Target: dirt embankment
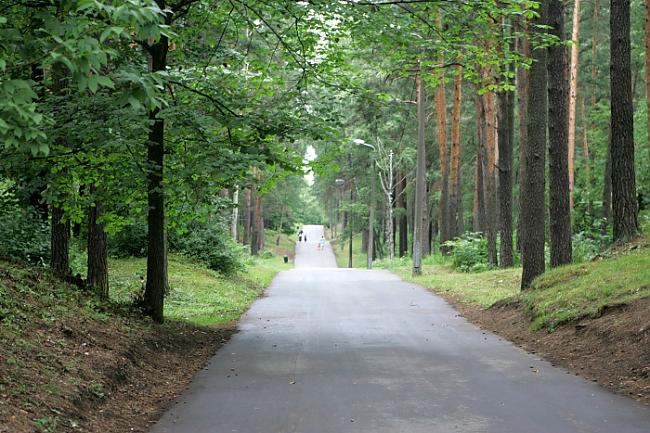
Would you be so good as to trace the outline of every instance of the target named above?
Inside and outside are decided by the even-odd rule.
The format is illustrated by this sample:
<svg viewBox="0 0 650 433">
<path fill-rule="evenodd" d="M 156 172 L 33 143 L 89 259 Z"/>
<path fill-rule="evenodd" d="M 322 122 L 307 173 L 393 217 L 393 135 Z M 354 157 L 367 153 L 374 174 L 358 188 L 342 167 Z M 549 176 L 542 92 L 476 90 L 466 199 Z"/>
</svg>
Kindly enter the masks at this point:
<svg viewBox="0 0 650 433">
<path fill-rule="evenodd" d="M 498 303 L 486 310 L 458 303 L 447 296 L 448 301 L 453 304 L 468 320 L 509 340 L 528 351 L 537 354 L 553 363 L 615 392 L 626 395 L 642 403 L 650 406 L 650 297 L 604 310 L 597 318 L 586 318 L 574 323 L 565 324 L 552 332 L 544 330 L 536 331 L 530 330 L 530 321 L 522 307 L 516 302 Z"/>
<path fill-rule="evenodd" d="M 195 373 L 206 365 L 208 360 L 231 335 L 233 330 L 198 327 L 180 323 L 154 324 L 131 311 L 103 305 L 75 288 L 65 286 L 38 270 L 20 269 L 4 270 L 0 265 L 0 433 L 45 432 L 99 432 L 103 433 L 146 432 L 160 415 L 187 386 Z"/>
</svg>

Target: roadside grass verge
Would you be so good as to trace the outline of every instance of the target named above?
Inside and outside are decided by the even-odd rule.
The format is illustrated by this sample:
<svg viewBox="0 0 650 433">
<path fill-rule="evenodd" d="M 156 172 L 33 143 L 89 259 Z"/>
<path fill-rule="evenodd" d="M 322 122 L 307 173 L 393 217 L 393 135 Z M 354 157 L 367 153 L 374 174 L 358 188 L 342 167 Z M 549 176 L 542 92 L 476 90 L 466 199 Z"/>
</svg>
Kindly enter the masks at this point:
<svg viewBox="0 0 650 433">
<path fill-rule="evenodd" d="M 297 234 L 293 235 L 288 235 L 284 233 L 281 233 L 278 240 L 278 231 L 267 229 L 265 231 L 265 251 L 281 257 L 286 255 L 293 259 L 295 252 L 295 247 L 297 238 Z"/>
<path fill-rule="evenodd" d="M 646 236 L 624 247 L 615 248 L 604 253 L 600 259 L 589 262 L 569 265 L 549 270 L 535 280 L 530 291 L 520 292 L 521 268 L 499 269 L 476 273 L 457 272 L 451 267 L 446 259 L 439 256 L 432 256 L 424 260 L 422 276 L 412 277 L 410 259 L 397 259 L 390 265 L 385 261 L 375 262 L 375 266 L 390 269 L 406 281 L 413 282 L 438 293 L 450 296 L 455 302 L 477 306 L 485 310 L 497 303 L 509 300 L 523 305 L 523 312 L 530 320 L 532 329 L 543 329 L 551 331 L 564 324 L 577 321 L 583 318 L 600 316 L 608 309 L 650 296 L 650 241 Z"/>
<path fill-rule="evenodd" d="M 407 268 L 402 266 L 391 269 L 404 280 L 421 285 L 438 293 L 450 295 L 458 302 L 477 305 L 483 308 L 488 308 L 496 302 L 518 295 L 521 279 L 521 269 L 515 268 L 500 270 L 494 270 L 478 273 L 456 272 L 450 265 L 425 265 L 421 276 L 413 277 L 410 264 Z"/>
<path fill-rule="evenodd" d="M 553 330 L 560 325 L 587 317 L 599 317 L 605 310 L 650 296 L 650 244 L 646 238 L 634 249 L 620 254 L 616 254 L 612 257 L 575 265 L 570 265 L 550 270 L 535 280 L 532 289 L 521 295 L 521 300 L 532 320 L 532 328 Z"/>
<path fill-rule="evenodd" d="M 252 259 L 246 272 L 225 276 L 209 269 L 201 264 L 180 255 L 169 254 L 169 279 L 170 291 L 165 300 L 165 318 L 187 321 L 197 325 L 225 325 L 237 320 L 256 298 L 257 299 L 279 271 L 291 268 L 291 264 L 284 264 L 281 257 L 273 256 L 266 259 L 258 258 Z M 126 259 L 110 259 L 109 264 L 109 278 L 111 299 L 120 303 L 130 302 L 142 292 L 142 277 L 146 275 L 146 258 L 128 258 Z"/>
<path fill-rule="evenodd" d="M 330 240 L 331 245 L 334 252 L 337 264 L 339 268 L 348 268 L 349 262 L 349 236 L 344 239 L 334 239 Z M 353 237 L 353 256 L 352 258 L 353 268 L 367 268 L 367 254 L 362 252 L 361 251 L 361 247 L 362 239 L 361 234 L 355 234 Z"/>
</svg>

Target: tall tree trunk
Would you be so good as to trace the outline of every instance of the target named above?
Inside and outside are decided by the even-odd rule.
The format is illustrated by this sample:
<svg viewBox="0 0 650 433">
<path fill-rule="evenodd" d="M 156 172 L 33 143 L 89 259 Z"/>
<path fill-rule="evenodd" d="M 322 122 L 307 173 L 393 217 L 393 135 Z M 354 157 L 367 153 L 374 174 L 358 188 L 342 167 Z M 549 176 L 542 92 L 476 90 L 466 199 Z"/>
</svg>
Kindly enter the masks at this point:
<svg viewBox="0 0 650 433">
<path fill-rule="evenodd" d="M 258 193 L 257 199 L 258 203 L 256 203 L 256 219 L 257 241 L 257 253 L 264 250 L 265 246 L 265 228 L 263 214 L 264 207 L 263 206 L 263 198 Z"/>
<path fill-rule="evenodd" d="M 251 218 L 250 241 L 250 255 L 257 255 L 259 251 L 259 223 L 260 207 L 261 203 L 259 199 L 259 193 L 257 190 L 257 183 L 251 189 Z"/>
<path fill-rule="evenodd" d="M 611 0 L 610 19 L 610 47 L 611 59 L 610 63 L 611 87 L 611 119 L 612 139 L 611 143 L 612 179 L 613 237 L 615 242 L 624 242 L 638 235 L 637 203 L 635 177 L 633 128 L 633 111 L 631 69 L 630 16 L 630 0 Z"/>
<path fill-rule="evenodd" d="M 233 240 L 238 241 L 239 215 L 239 188 L 240 187 L 236 186 L 234 191 L 232 200 L 233 202 L 233 206 L 231 218 L 231 236 Z"/>
<path fill-rule="evenodd" d="M 418 129 L 418 138 L 416 164 L 415 201 L 413 244 L 413 275 L 420 275 L 422 271 L 422 248 L 423 232 L 425 231 L 424 222 L 424 208 L 426 205 L 426 159 L 425 134 L 426 112 L 425 114 L 426 99 L 420 72 L 416 76 L 417 109 Z"/>
<path fill-rule="evenodd" d="M 571 227 L 570 200 L 569 196 L 570 180 L 567 145 L 568 122 L 567 107 L 569 101 L 568 94 L 568 84 L 566 78 L 566 61 L 564 45 L 555 45 L 548 48 L 548 61 L 547 65 L 548 81 L 548 120 L 549 142 L 549 170 L 550 188 L 549 193 L 550 217 L 550 234 L 551 266 L 555 267 L 570 263 L 572 256 Z M 563 0 L 548 0 L 548 18 L 552 34 L 559 38 L 560 42 L 565 42 L 564 27 L 564 9 Z"/>
<path fill-rule="evenodd" d="M 456 68 L 456 74 L 454 82 L 454 98 L 452 112 L 451 150 L 450 173 L 450 188 L 448 212 L 448 222 L 449 226 L 448 233 L 450 239 L 459 235 L 458 222 L 458 194 L 460 182 L 460 162 L 461 140 L 461 125 L 462 79 L 462 66 Z"/>
<path fill-rule="evenodd" d="M 448 209 L 449 205 L 449 178 L 448 155 L 447 132 L 446 105 L 444 77 L 441 73 L 440 82 L 436 89 L 435 96 L 436 117 L 437 123 L 438 147 L 441 181 L 441 190 L 439 210 L 438 214 L 440 237 L 440 245 L 446 241 L 449 240 L 449 213 Z"/>
<path fill-rule="evenodd" d="M 527 69 L 521 67 L 517 69 L 517 94 L 518 102 L 519 158 L 519 184 L 522 185 L 526 180 L 525 165 L 525 149 L 528 141 L 527 126 L 527 112 L 529 88 L 529 73 Z M 525 204 L 521 188 L 519 191 L 517 229 L 517 248 L 521 252 L 522 217 L 522 209 Z M 523 55 L 527 57 L 531 57 L 531 46 L 528 37 L 519 37 L 517 40 L 517 50 Z M 518 28 L 521 31 L 525 31 L 525 28 Z M 521 21 L 519 21 L 520 27 L 521 27 Z"/>
<path fill-rule="evenodd" d="M 611 125 L 608 134 L 607 147 L 606 162 L 604 174 L 603 185 L 602 208 L 602 221 L 601 232 L 603 236 L 607 235 L 609 225 L 611 221 L 612 201 L 612 170 L 611 147 Z"/>
<path fill-rule="evenodd" d="M 648 134 L 647 138 L 648 152 L 649 162 L 650 160 L 650 0 L 645 0 L 645 7 L 646 11 L 645 16 L 645 33 L 646 77 L 645 84 L 646 82 L 646 99 L 647 121 L 647 128 Z"/>
<path fill-rule="evenodd" d="M 586 114 L 584 97 L 580 97 L 582 121 L 582 135 L 583 133 L 582 147 L 584 164 L 585 178 L 585 188 L 587 195 L 587 211 L 590 216 L 593 216 L 593 202 L 591 192 L 593 188 L 593 184 L 591 172 L 591 161 L 588 140 L 588 135 L 587 131 L 588 127 L 588 123 L 587 114 Z"/>
<path fill-rule="evenodd" d="M 521 220 L 522 272 L 522 289 L 528 289 L 535 277 L 543 273 L 545 268 L 544 248 L 545 244 L 545 164 L 547 117 L 547 83 L 546 50 L 542 49 L 532 50 L 533 63 L 529 71 L 529 85 L 527 111 L 527 129 L 528 139 L 526 143 L 524 155 L 525 173 L 525 181 L 520 179 L 521 203 Z M 546 25 L 547 3 L 542 2 L 538 11 L 540 15 L 533 20 L 535 25 Z"/>
<path fill-rule="evenodd" d="M 374 223 L 375 201 L 375 186 L 376 182 L 375 177 L 375 170 L 374 159 L 371 163 L 370 177 L 371 187 L 369 213 L 368 233 L 367 248 L 366 252 L 367 254 L 367 269 L 372 269 L 373 260 L 374 254 Z M 394 232 L 390 234 L 394 237 Z"/>
<path fill-rule="evenodd" d="M 495 161 L 496 141 L 496 119 L 494 103 L 494 93 L 487 92 L 480 97 L 481 103 L 481 112 L 483 132 L 482 154 L 483 170 L 483 180 L 485 199 L 485 208 L 487 220 L 485 229 L 487 237 L 488 260 L 490 265 L 496 267 L 498 264 L 496 240 L 497 230 L 497 203 L 495 177 L 496 159 Z M 489 72 L 484 70 L 484 79 L 489 79 Z"/>
<path fill-rule="evenodd" d="M 572 28 L 572 39 L 570 66 L 569 100 L 568 115 L 568 153 L 569 187 L 569 193 L 570 207 L 573 208 L 574 201 L 573 194 L 574 189 L 575 155 L 576 129 L 576 115 L 577 93 L 579 49 L 579 35 L 580 13 L 580 0 L 574 0 Z"/>
<path fill-rule="evenodd" d="M 96 198 L 96 189 L 95 185 L 91 184 L 89 190 L 91 196 L 94 197 L 94 205 L 88 209 L 87 268 L 87 285 L 97 290 L 102 298 L 107 299 L 109 294 L 108 273 L 108 262 L 107 235 L 104 229 L 104 225 L 98 221 L 102 214 L 102 204 L 100 199 Z"/>
<path fill-rule="evenodd" d="M 400 213 L 398 227 L 399 225 L 399 257 L 403 257 L 407 254 L 408 248 L 408 212 L 406 196 L 406 179 L 401 172 L 398 175 L 399 177 L 397 185 L 397 207 L 401 209 Z"/>
<path fill-rule="evenodd" d="M 485 233 L 486 229 L 485 193 L 484 193 L 483 178 L 484 166 L 482 152 L 480 143 L 477 150 L 476 163 L 474 197 L 473 222 L 473 231 L 478 232 Z"/>
<path fill-rule="evenodd" d="M 497 109 L 498 136 L 499 156 L 498 164 L 499 184 L 498 182 L 499 192 L 498 196 L 500 209 L 499 213 L 500 249 L 500 266 L 505 268 L 514 266 L 512 235 L 512 154 L 513 154 L 511 137 L 512 119 L 510 115 L 513 102 L 513 96 L 511 92 L 499 92 L 497 95 Z"/>
<path fill-rule="evenodd" d="M 254 198 L 251 187 L 245 190 L 245 206 L 244 210 L 245 212 L 243 232 L 242 243 L 244 245 L 250 245 L 251 233 L 253 209 L 253 204 Z"/>
<path fill-rule="evenodd" d="M 51 267 L 56 274 L 61 277 L 67 277 L 71 275 L 69 256 L 70 224 L 69 221 L 64 221 L 64 213 L 63 208 L 56 206 L 52 206 L 51 211 L 52 218 L 51 225 Z"/>
<path fill-rule="evenodd" d="M 162 323 L 163 317 L 164 296 L 167 289 L 167 254 L 165 228 L 165 210 L 163 177 L 165 148 L 164 143 L 164 118 L 158 117 L 159 109 L 157 108 L 149 112 L 150 123 L 147 147 L 147 165 L 148 231 L 147 276 L 144 298 L 144 310 L 154 321 Z M 152 72 L 165 71 L 168 48 L 168 40 L 166 36 L 161 36 L 160 40 L 149 47 Z M 164 9 L 164 3 L 158 0 L 159 6 Z"/>
</svg>

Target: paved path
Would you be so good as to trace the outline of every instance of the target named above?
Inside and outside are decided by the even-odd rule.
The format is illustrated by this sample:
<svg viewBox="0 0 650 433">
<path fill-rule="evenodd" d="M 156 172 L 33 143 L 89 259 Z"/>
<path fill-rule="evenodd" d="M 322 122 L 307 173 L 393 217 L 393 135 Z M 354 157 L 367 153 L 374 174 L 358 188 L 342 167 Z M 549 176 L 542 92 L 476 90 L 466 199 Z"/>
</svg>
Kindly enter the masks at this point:
<svg viewBox="0 0 650 433">
<path fill-rule="evenodd" d="M 216 354 L 206 370 L 199 373 L 186 393 L 153 429 L 153 433 L 357 433 L 650 433 L 650 410 L 631 400 L 607 392 L 596 385 L 569 374 L 466 322 L 447 303 L 416 285 L 405 283 L 388 272 L 326 268 L 335 265 L 330 251 L 317 251 L 316 242 L 320 237 L 320 227 L 307 227 L 309 243 L 297 247 L 296 269 L 278 275 L 264 298 L 254 303 L 240 323 L 240 332 Z"/>
</svg>

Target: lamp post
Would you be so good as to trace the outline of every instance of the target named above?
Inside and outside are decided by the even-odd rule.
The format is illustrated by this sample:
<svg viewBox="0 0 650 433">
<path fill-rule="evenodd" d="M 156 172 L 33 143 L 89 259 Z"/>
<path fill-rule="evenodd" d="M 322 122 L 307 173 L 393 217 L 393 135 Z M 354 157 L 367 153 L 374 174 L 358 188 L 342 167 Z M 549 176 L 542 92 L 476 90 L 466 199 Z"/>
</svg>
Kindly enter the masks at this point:
<svg viewBox="0 0 650 433">
<path fill-rule="evenodd" d="M 372 269 L 373 258 L 374 254 L 374 208 L 375 186 L 375 171 L 376 158 L 374 154 L 376 151 L 376 147 L 368 143 L 361 139 L 354 139 L 353 142 L 356 145 L 360 145 L 373 149 L 373 159 L 371 165 L 371 172 L 370 176 L 371 184 L 371 192 L 369 208 L 368 235 L 367 260 L 367 269 Z"/>
</svg>

